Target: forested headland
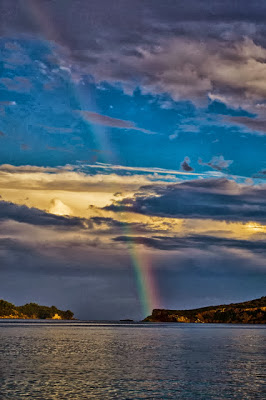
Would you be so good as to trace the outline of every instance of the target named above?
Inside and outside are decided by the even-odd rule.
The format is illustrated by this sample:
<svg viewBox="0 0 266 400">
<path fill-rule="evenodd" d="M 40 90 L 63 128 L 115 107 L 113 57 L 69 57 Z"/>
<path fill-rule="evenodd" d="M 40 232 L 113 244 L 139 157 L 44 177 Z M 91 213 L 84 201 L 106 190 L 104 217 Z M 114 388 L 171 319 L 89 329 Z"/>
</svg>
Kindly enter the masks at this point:
<svg viewBox="0 0 266 400">
<path fill-rule="evenodd" d="M 196 323 L 233 323 L 256 324 L 266 324 L 266 296 L 257 299 L 240 303 L 234 303 L 225 305 L 213 306 L 187 310 L 178 310 L 154 309 L 151 315 L 145 318 L 144 322 L 173 322 Z"/>
<path fill-rule="evenodd" d="M 71 320 L 74 316 L 73 312 L 69 310 L 63 311 L 54 306 L 49 307 L 47 306 L 40 305 L 36 303 L 28 303 L 24 305 L 20 306 L 16 306 L 13 304 L 2 299 L 0 301 L 0 318 L 9 319 L 46 319 Z"/>
</svg>

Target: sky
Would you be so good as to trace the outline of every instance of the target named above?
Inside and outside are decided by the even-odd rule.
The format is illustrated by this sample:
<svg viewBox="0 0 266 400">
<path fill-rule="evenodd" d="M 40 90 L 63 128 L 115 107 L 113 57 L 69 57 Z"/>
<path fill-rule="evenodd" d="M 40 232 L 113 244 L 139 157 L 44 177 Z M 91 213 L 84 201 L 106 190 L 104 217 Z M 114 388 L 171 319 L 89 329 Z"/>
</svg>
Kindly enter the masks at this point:
<svg viewBox="0 0 266 400">
<path fill-rule="evenodd" d="M 31 301 L 72 310 L 80 319 L 142 319 L 155 308 L 181 309 L 249 300 L 265 295 L 266 275 L 266 46 L 266 1 L 174 0 L 90 0 L 0 0 L 0 297 L 19 305 Z"/>
</svg>

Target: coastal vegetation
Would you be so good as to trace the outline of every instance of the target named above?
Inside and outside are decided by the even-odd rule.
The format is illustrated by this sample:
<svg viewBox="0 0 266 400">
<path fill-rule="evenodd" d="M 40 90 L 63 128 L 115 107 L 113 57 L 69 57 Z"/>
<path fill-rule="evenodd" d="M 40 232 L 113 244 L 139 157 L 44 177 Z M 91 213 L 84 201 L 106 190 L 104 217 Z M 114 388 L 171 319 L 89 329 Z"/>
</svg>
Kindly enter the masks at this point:
<svg viewBox="0 0 266 400">
<path fill-rule="evenodd" d="M 173 322 L 196 323 L 233 323 L 256 324 L 266 324 L 266 296 L 257 299 L 240 303 L 234 303 L 226 305 L 212 306 L 187 310 L 178 310 L 156 309 L 153 310 L 151 315 L 144 319 L 145 322 Z"/>
<path fill-rule="evenodd" d="M 74 314 L 71 310 L 63 311 L 54 306 L 49 307 L 47 306 L 39 305 L 36 303 L 28 303 L 24 305 L 20 306 L 16 306 L 13 304 L 2 299 L 0 299 L 0 318 L 3 319 L 52 319 L 65 320 L 69 320 L 73 319 Z"/>
</svg>

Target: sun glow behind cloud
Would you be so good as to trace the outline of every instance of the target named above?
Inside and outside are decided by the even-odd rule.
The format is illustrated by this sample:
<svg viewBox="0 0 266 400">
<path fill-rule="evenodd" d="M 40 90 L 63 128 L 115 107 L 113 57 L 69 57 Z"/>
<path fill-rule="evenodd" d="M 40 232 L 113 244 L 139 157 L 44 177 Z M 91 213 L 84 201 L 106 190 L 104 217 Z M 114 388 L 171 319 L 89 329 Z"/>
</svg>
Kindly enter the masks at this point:
<svg viewBox="0 0 266 400">
<path fill-rule="evenodd" d="M 68 215 L 68 216 L 72 215 L 72 210 L 59 199 L 55 198 L 51 200 L 51 206 L 48 211 L 50 213 L 58 215 Z"/>
</svg>

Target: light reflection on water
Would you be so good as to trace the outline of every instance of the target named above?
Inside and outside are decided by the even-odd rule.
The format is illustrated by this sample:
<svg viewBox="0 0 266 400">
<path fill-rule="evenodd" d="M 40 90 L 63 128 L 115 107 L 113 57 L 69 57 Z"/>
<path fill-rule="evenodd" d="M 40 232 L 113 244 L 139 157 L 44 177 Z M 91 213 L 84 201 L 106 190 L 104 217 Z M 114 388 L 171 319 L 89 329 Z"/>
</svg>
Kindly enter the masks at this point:
<svg viewBox="0 0 266 400">
<path fill-rule="evenodd" d="M 17 322 L 0 321 L 0 399 L 22 400 L 27 399 L 39 400 L 90 399 L 191 399 L 195 400 L 224 399 L 266 399 L 265 367 L 266 351 L 266 326 L 229 325 L 165 324 L 154 325 L 72 322 Z"/>
</svg>

